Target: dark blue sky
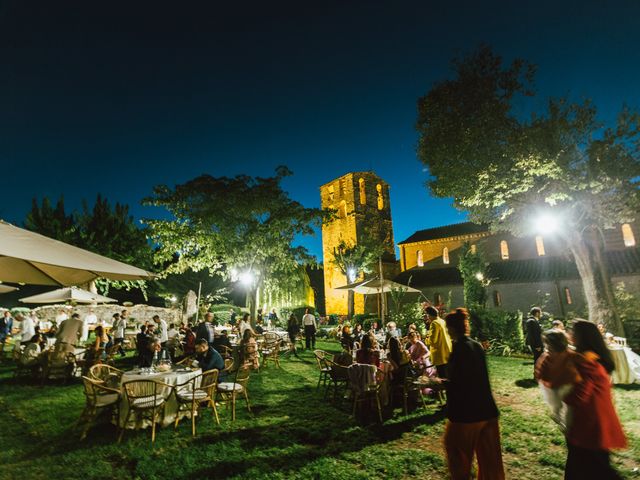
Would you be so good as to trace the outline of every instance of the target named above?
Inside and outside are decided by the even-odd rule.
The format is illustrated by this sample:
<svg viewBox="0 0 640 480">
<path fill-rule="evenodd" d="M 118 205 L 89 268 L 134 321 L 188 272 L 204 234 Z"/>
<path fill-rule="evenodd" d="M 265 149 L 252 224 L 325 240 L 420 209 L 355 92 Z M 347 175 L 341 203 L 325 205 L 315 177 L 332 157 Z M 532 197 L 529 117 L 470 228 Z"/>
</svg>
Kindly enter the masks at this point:
<svg viewBox="0 0 640 480">
<path fill-rule="evenodd" d="M 157 211 L 138 205 L 156 183 L 176 184 L 203 173 L 214 175 L 271 175 L 277 165 L 286 164 L 296 173 L 283 184 L 292 197 L 309 206 L 319 206 L 319 185 L 352 170 L 373 170 L 389 182 L 396 243 L 418 229 L 464 220 L 448 200 L 431 199 L 423 185 L 427 175 L 415 155 L 416 98 L 428 91 L 432 83 L 449 75 L 449 59 L 486 41 L 508 59 L 518 55 L 539 65 L 537 83 L 539 94 L 593 98 L 605 119 L 611 120 L 623 102 L 640 107 L 640 4 L 636 0 L 563 2 L 554 1 L 416 2 L 336 1 L 314 2 L 206 2 L 200 8 L 189 2 L 130 2 L 120 9 L 112 2 L 32 2 L 22 0 L 0 2 L 0 161 L 3 182 L 0 218 L 21 223 L 33 196 L 57 198 L 62 192 L 70 208 L 100 192 L 112 200 L 130 204 L 135 217 L 158 215 Z M 321 255 L 320 235 L 303 241 L 314 254 Z"/>
</svg>

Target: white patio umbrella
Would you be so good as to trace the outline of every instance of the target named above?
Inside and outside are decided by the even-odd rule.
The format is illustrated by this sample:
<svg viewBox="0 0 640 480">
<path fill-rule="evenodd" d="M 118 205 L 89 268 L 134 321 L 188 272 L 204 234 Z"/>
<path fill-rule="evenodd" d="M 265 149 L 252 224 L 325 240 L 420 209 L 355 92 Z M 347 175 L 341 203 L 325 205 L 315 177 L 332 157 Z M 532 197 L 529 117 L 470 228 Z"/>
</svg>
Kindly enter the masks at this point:
<svg viewBox="0 0 640 480">
<path fill-rule="evenodd" d="M 88 304 L 93 303 L 106 303 L 117 302 L 117 300 L 94 293 L 75 287 L 67 287 L 52 291 L 19 299 L 20 302 L 25 303 L 36 303 L 45 304 L 58 303 L 70 301 L 74 301 L 77 303 L 84 303 Z"/>
<path fill-rule="evenodd" d="M 67 286 L 84 284 L 101 277 L 113 280 L 133 280 L 153 278 L 153 274 L 141 269 L 44 236 L 30 231 L 19 228 L 0 220 L 0 281 L 41 285 Z"/>
<path fill-rule="evenodd" d="M 353 292 L 364 294 L 371 294 L 386 293 L 395 290 L 399 290 L 405 293 L 421 293 L 421 291 L 417 289 L 386 279 L 380 280 L 379 278 L 375 278 L 363 282 L 353 288 Z"/>
<path fill-rule="evenodd" d="M 17 290 L 19 289 L 16 287 L 9 286 L 0 284 L 0 294 L 7 293 Z"/>
</svg>

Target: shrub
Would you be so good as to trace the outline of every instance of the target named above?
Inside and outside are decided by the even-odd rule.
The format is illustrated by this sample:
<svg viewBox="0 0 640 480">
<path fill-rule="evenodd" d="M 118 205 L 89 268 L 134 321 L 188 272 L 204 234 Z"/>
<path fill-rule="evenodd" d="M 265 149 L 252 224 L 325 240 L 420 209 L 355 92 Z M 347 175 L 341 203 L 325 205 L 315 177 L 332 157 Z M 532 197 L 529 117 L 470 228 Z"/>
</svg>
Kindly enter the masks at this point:
<svg viewBox="0 0 640 480">
<path fill-rule="evenodd" d="M 471 335 L 489 347 L 492 352 L 507 356 L 513 353 L 524 351 L 524 337 L 522 323 L 522 312 L 518 311 L 512 312 L 499 311 L 482 308 L 471 310 Z"/>
<path fill-rule="evenodd" d="M 234 305 L 228 304 L 217 304 L 215 305 L 211 305 L 208 309 L 209 312 L 213 313 L 216 320 L 219 324 L 225 324 L 230 323 L 231 317 L 230 309 L 234 311 L 239 318 L 242 314 L 242 309 Z"/>
</svg>

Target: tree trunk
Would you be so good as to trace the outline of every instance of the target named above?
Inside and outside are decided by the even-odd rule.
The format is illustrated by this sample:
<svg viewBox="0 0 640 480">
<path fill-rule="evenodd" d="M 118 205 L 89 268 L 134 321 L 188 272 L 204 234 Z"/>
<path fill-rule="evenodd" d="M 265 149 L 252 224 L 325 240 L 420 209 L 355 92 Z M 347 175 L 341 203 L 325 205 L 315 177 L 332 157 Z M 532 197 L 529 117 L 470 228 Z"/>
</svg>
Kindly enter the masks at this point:
<svg viewBox="0 0 640 480">
<path fill-rule="evenodd" d="M 355 302 L 354 293 L 352 290 L 348 290 L 348 319 L 352 319 L 352 318 L 354 314 L 355 306 Z"/>
<path fill-rule="evenodd" d="M 583 234 L 576 232 L 570 232 L 567 238 L 567 242 L 577 267 L 581 280 L 588 307 L 588 317 L 591 322 L 596 323 L 603 322 L 609 331 L 616 335 L 624 335 L 623 326 L 616 312 L 612 294 L 607 296 L 607 290 L 611 291 L 610 278 L 606 269 L 602 255 L 602 244 L 596 238 L 597 232 L 587 231 Z"/>
<path fill-rule="evenodd" d="M 246 297 L 246 306 L 249 310 L 250 316 L 250 321 L 252 328 L 255 328 L 256 317 L 259 292 L 259 286 L 252 286 L 247 290 Z"/>
</svg>

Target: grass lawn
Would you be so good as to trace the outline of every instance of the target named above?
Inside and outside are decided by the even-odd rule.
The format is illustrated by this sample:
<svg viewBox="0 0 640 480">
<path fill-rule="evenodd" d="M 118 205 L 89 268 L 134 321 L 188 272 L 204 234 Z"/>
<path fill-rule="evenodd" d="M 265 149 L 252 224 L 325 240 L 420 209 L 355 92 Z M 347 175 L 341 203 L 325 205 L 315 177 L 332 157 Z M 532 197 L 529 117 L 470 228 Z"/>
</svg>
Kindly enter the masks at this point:
<svg viewBox="0 0 640 480">
<path fill-rule="evenodd" d="M 255 417 L 249 414 L 242 403 L 238 404 L 236 423 L 230 422 L 230 413 L 221 408 L 221 427 L 216 426 L 209 411 L 198 421 L 198 437 L 192 439 L 189 421 L 183 421 L 176 432 L 171 428 L 159 429 L 155 447 L 150 443 L 150 431 L 128 432 L 122 444 L 117 444 L 115 428 L 105 423 L 93 428 L 82 443 L 74 426 L 84 404 L 82 388 L 78 382 L 65 386 L 49 385 L 43 387 L 14 382 L 11 367 L 0 367 L 0 479 L 104 479 L 287 478 L 365 479 L 404 478 L 447 479 L 441 443 L 444 421 L 436 403 L 404 417 L 398 409 L 393 418 L 380 425 L 361 426 L 352 418 L 346 401 L 338 408 L 316 391 L 317 371 L 311 352 L 303 352 L 300 359 L 284 359 L 280 370 L 271 366 L 250 378 L 249 390 Z M 565 450 L 563 437 L 547 415 L 536 385 L 530 381 L 532 362 L 517 358 L 489 357 L 493 390 L 501 412 L 502 443 L 508 479 L 562 479 Z M 625 478 L 639 478 L 640 456 L 640 386 L 615 387 L 616 406 L 630 441 L 630 448 L 613 458 Z M 319 342 L 318 348 L 335 351 L 340 347 L 335 343 Z"/>
</svg>

